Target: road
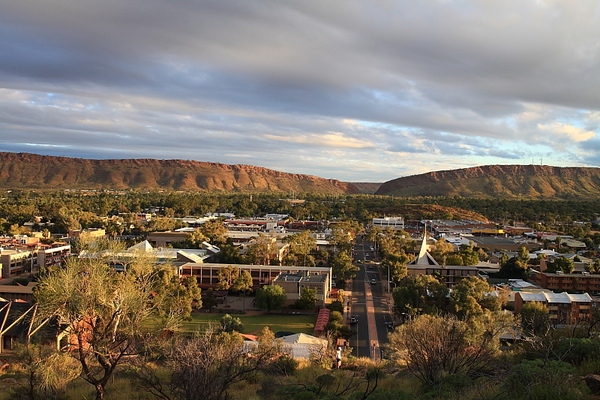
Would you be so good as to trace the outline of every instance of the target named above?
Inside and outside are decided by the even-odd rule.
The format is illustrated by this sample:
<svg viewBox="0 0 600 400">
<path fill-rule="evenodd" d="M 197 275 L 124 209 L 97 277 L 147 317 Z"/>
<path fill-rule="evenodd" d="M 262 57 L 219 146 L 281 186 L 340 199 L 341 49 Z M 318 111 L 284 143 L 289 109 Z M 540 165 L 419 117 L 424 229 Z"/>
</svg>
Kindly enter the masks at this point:
<svg viewBox="0 0 600 400">
<path fill-rule="evenodd" d="M 360 268 L 352 285 L 351 315 L 358 316 L 358 323 L 352 326 L 358 333 L 350 339 L 350 344 L 353 348 L 353 355 L 357 357 L 368 357 L 379 360 L 381 346 L 387 343 L 387 329 L 386 322 L 391 321 L 390 309 L 385 294 L 386 287 L 380 276 L 378 264 L 365 264 L 364 261 L 373 260 L 374 255 L 371 245 L 358 239 L 354 249 L 355 261 L 361 260 L 363 263 L 355 263 Z"/>
</svg>

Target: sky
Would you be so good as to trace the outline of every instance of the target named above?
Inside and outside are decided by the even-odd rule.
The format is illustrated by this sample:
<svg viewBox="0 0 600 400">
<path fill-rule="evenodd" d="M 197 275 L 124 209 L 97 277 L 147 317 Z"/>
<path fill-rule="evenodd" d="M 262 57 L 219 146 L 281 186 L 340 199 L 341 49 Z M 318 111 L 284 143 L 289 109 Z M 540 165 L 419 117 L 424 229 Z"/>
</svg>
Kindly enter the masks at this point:
<svg viewBox="0 0 600 400">
<path fill-rule="evenodd" d="M 0 0 L 0 151 L 97 159 L 143 158 L 178 159 L 249 165 L 352 182 L 380 182 L 426 172 L 495 164 L 539 164 L 559 166 L 600 166 L 600 3 L 596 0 L 284 0 Z"/>
</svg>

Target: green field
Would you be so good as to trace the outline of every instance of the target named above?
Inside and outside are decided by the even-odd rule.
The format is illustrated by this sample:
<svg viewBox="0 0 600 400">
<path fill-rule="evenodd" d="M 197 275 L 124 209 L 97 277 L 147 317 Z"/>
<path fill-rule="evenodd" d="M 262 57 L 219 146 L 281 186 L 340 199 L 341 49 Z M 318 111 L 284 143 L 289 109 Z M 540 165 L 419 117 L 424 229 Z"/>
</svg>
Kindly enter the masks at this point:
<svg viewBox="0 0 600 400">
<path fill-rule="evenodd" d="M 258 332 L 265 326 L 269 326 L 270 330 L 274 332 L 284 331 L 288 332 L 312 334 L 317 315 L 245 315 L 231 314 L 235 317 L 240 318 L 244 328 L 244 333 L 251 333 Z M 193 313 L 191 321 L 183 323 L 182 328 L 183 332 L 191 332 L 204 329 L 210 322 L 219 323 L 224 314 L 215 314 Z"/>
</svg>

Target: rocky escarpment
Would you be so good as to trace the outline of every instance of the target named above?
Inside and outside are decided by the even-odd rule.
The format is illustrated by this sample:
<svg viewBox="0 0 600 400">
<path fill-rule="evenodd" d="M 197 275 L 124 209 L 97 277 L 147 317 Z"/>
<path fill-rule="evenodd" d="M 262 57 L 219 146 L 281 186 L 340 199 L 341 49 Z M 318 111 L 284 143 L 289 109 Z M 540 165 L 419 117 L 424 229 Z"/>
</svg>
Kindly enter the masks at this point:
<svg viewBox="0 0 600 400">
<path fill-rule="evenodd" d="M 593 198 L 600 195 L 600 168 L 564 167 L 559 167 L 536 165 L 489 165 L 455 170 L 439 171 L 399 178 L 383 183 L 376 193 L 377 195 L 412 196 L 452 196 L 486 198 L 539 199 L 570 199 Z"/>
<path fill-rule="evenodd" d="M 126 159 L 97 160 L 47 156 L 25 153 L 0 153 L 0 187 L 8 189 L 112 189 L 179 190 L 285 192 L 302 192 L 344 194 L 352 194 L 359 193 L 358 188 L 350 183 L 308 175 L 286 173 L 255 166 L 243 165 L 234 165 L 184 160 Z"/>
</svg>

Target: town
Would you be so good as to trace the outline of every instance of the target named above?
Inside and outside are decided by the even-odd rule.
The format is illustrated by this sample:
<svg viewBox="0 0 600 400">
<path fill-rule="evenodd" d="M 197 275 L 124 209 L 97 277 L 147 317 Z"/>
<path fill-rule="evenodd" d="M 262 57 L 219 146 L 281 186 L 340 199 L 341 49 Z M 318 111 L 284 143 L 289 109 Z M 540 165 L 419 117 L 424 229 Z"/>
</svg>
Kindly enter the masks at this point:
<svg viewBox="0 0 600 400">
<path fill-rule="evenodd" d="M 167 194 L 61 193 L 6 193 L 3 213 L 5 234 L 0 240 L 1 281 L 0 290 L 0 355 L 14 358 L 23 351 L 23 343 L 50 343 L 64 354 L 90 346 L 94 342 L 85 318 L 81 313 L 67 314 L 54 310 L 48 314 L 47 300 L 54 307 L 62 307 L 48 292 L 55 276 L 63 276 L 55 285 L 67 285 L 69 279 L 81 280 L 81 269 L 77 277 L 61 275 L 69 264 L 96 265 L 122 276 L 135 275 L 140 261 L 150 266 L 150 270 L 164 274 L 160 287 L 131 287 L 160 304 L 151 317 L 166 323 L 161 330 L 177 337 L 183 323 L 189 332 L 218 329 L 241 334 L 245 351 L 256 352 L 268 336 L 281 347 L 266 353 L 272 358 L 278 350 L 295 362 L 316 362 L 328 369 L 333 358 L 338 359 L 336 368 L 356 368 L 363 359 L 375 364 L 403 362 L 423 385 L 439 385 L 448 371 L 436 369 L 411 355 L 411 338 L 426 334 L 426 329 L 466 329 L 474 321 L 486 324 L 473 334 L 482 354 L 467 366 L 454 366 L 456 372 L 469 376 L 490 368 L 493 348 L 505 354 L 537 352 L 543 341 L 555 336 L 551 346 L 565 346 L 564 331 L 570 343 L 564 357 L 595 337 L 600 305 L 600 234 L 595 231 L 597 220 L 574 221 L 571 214 L 551 228 L 537 221 L 503 223 L 480 216 L 480 220 L 452 218 L 449 208 L 442 208 L 436 216 L 426 206 L 421 214 L 412 208 L 410 219 L 402 215 L 372 216 L 369 206 L 384 201 L 376 197 L 312 198 L 304 199 L 238 194 L 200 196 L 194 204 L 187 195 L 184 202 L 207 211 L 200 216 L 185 215 L 164 203 Z M 134 352 L 140 342 L 132 341 L 105 351 L 107 361 Z M 59 199 L 72 198 L 77 207 L 65 205 L 44 216 L 36 203 L 47 204 Z M 97 368 L 83 379 L 101 386 L 103 395 L 107 368 Z M 594 338 L 592 352 L 579 355 L 578 365 L 591 362 L 600 349 Z M 363 218 L 340 217 L 340 210 L 357 209 Z M 103 361 L 75 356 L 85 368 Z M 141 209 L 140 203 L 150 195 L 157 202 Z M 18 204 L 26 199 L 30 216 Z M 92 212 L 102 201 L 104 214 Z M 123 365 L 106 361 L 112 371 Z M 261 318 L 263 325 L 252 325 L 252 318 Z M 294 321 L 304 323 L 302 330 L 294 329 Z M 249 216 L 248 208 L 265 213 Z M 434 318 L 419 328 L 425 318 Z M 553 223 L 562 217 L 555 212 Z M 149 329 L 147 323 L 135 329 Z"/>
</svg>

